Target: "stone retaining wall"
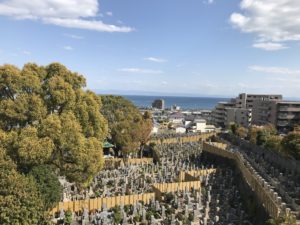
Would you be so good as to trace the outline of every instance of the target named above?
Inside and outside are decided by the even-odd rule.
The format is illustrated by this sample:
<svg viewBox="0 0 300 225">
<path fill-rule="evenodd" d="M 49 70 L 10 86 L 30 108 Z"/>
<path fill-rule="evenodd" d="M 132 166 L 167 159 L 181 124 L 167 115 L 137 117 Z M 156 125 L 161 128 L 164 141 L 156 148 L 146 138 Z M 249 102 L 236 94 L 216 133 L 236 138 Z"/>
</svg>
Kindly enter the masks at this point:
<svg viewBox="0 0 300 225">
<path fill-rule="evenodd" d="M 275 151 L 270 150 L 253 144 L 248 141 L 247 141 L 235 136 L 226 134 L 226 139 L 240 146 L 241 148 L 254 152 L 257 154 L 262 156 L 278 166 L 279 167 L 292 173 L 300 173 L 300 163 L 299 161 L 288 158 L 281 155 Z"/>
<path fill-rule="evenodd" d="M 245 160 L 241 154 L 237 152 L 233 152 L 223 149 L 225 148 L 220 148 L 218 143 L 203 143 L 203 151 L 233 160 L 235 162 L 243 177 L 263 205 L 269 215 L 273 218 L 277 218 L 281 215 L 287 214 L 290 210 L 285 208 L 285 204 L 281 200 L 281 199 L 276 192 L 270 188 L 270 186 L 251 166 L 249 162 Z"/>
</svg>

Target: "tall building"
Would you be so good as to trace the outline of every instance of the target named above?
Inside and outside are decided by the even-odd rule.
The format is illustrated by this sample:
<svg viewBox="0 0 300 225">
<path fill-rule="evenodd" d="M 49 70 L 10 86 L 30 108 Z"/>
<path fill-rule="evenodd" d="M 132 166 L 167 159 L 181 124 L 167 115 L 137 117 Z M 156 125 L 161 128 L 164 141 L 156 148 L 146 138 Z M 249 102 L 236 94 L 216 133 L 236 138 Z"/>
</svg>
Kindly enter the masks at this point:
<svg viewBox="0 0 300 225">
<path fill-rule="evenodd" d="M 163 99 L 158 99 L 154 100 L 154 102 L 152 103 L 152 107 L 154 108 L 163 110 L 165 107 L 165 103 Z"/>
<path fill-rule="evenodd" d="M 236 107 L 239 108 L 243 108 L 252 109 L 253 107 L 254 101 L 262 99 L 267 100 L 282 100 L 282 95 L 277 95 L 270 94 L 272 95 L 266 94 L 251 94 L 241 93 L 236 99 Z"/>
<path fill-rule="evenodd" d="M 227 119 L 226 123 L 226 127 L 228 127 L 232 124 L 236 124 L 240 125 L 244 127 L 248 127 L 251 126 L 252 122 L 252 109 L 240 108 L 226 108 L 226 119 Z"/>
<path fill-rule="evenodd" d="M 253 105 L 252 120 L 252 124 L 257 125 L 262 125 L 271 124 L 275 125 L 276 123 L 276 119 L 277 115 L 276 114 L 277 102 L 280 100 L 257 99 L 259 100 L 254 101 Z"/>
<path fill-rule="evenodd" d="M 294 101 L 272 100 L 258 100 L 254 102 L 253 117 L 253 124 L 260 125 L 264 125 L 270 123 L 276 127 L 278 131 L 282 132 L 286 132 L 290 131 L 294 129 L 295 125 L 300 125 L 300 101 Z"/>
<path fill-rule="evenodd" d="M 227 114 L 226 110 L 229 108 L 231 108 L 235 107 L 235 100 L 233 99 L 229 102 L 219 102 L 215 108 L 212 112 L 212 121 L 214 125 L 221 127 L 226 127 L 227 125 Z"/>
<path fill-rule="evenodd" d="M 264 100 L 277 101 L 282 100 L 282 95 L 255 94 L 251 94 L 241 93 L 235 98 L 230 100 L 230 102 L 220 102 L 215 108 L 212 113 L 213 119 L 213 123 L 218 126 L 225 128 L 234 123 L 242 126 L 247 127 L 252 124 L 252 113 L 254 105 L 257 100 Z"/>
</svg>

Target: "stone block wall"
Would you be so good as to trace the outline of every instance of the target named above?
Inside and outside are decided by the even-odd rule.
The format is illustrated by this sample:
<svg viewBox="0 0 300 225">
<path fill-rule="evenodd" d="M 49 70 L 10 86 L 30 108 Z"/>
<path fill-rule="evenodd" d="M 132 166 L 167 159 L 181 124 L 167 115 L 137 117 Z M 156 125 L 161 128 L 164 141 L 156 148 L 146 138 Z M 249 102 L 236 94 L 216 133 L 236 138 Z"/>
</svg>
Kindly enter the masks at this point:
<svg viewBox="0 0 300 225">
<path fill-rule="evenodd" d="M 218 147 L 218 145 L 214 143 L 203 143 L 203 151 L 206 151 L 211 154 L 215 154 L 219 156 L 233 160 L 236 164 L 237 167 L 241 173 L 243 177 L 263 205 L 266 210 L 271 217 L 275 218 L 279 217 L 280 214 L 284 214 L 286 211 L 283 204 L 278 196 L 278 194 L 271 189 L 269 184 L 260 176 L 257 173 L 251 166 L 250 163 L 245 160 L 242 155 L 237 152 L 232 152 Z"/>
</svg>

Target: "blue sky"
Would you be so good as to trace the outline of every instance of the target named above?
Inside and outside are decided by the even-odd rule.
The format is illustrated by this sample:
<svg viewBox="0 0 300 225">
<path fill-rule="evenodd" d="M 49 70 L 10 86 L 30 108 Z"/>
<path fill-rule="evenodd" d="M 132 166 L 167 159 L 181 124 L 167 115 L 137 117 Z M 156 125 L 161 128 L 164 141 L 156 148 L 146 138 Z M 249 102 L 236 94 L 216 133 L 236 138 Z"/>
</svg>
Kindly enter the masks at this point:
<svg viewBox="0 0 300 225">
<path fill-rule="evenodd" d="M 101 93 L 125 93 L 129 94 L 148 93 L 155 93 L 173 95 L 212 96 L 233 96 L 240 92 L 259 93 L 281 93 L 289 97 L 299 97 L 300 83 L 300 3 L 296 0 L 153 0 L 36 0 L 32 1 L 14 0 L 0 0 L 0 64 L 9 63 L 21 66 L 27 62 L 35 62 L 42 65 L 46 65 L 52 62 L 61 62 L 69 68 L 82 74 L 87 78 L 88 88 Z"/>
</svg>

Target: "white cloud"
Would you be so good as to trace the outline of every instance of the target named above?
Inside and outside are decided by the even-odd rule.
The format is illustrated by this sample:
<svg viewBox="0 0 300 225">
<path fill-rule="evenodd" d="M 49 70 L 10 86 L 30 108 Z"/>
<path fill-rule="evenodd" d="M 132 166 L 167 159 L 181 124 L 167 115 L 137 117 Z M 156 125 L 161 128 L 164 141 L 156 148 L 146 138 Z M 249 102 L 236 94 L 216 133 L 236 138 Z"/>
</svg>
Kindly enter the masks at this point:
<svg viewBox="0 0 300 225">
<path fill-rule="evenodd" d="M 279 50 L 287 47 L 284 45 L 280 46 L 283 42 L 296 41 L 300 41 L 300 7 L 299 0 L 242 0 L 240 4 L 241 13 L 233 13 L 230 18 L 230 22 L 237 28 L 246 33 L 252 33 L 257 35 L 256 43 L 252 46 L 267 50 Z"/>
<path fill-rule="evenodd" d="M 112 16 L 113 16 L 113 13 L 109 11 L 105 13 L 107 14 L 105 15 Z"/>
<path fill-rule="evenodd" d="M 146 57 L 148 58 L 144 58 L 144 60 L 155 62 L 159 63 L 163 63 L 167 61 L 167 60 L 160 58 L 150 57 Z"/>
<path fill-rule="evenodd" d="M 32 0 L 28 1 L 20 0 L 5 0 L 0 2 L 0 15 L 11 17 L 18 19 L 28 19 L 41 21 L 47 24 L 51 24 L 64 27 L 73 28 L 93 30 L 107 32 L 130 32 L 134 29 L 129 27 L 123 26 L 117 26 L 103 23 L 95 18 L 99 15 L 99 5 L 97 0 L 65 0 L 61 1 L 55 0 Z"/>
<path fill-rule="evenodd" d="M 120 68 L 122 69 L 118 69 L 118 71 L 130 73 L 134 73 L 147 74 L 161 74 L 164 72 L 160 70 L 152 70 L 140 68 Z"/>
<path fill-rule="evenodd" d="M 102 21 L 90 20 L 75 19 L 57 18 L 46 18 L 42 20 L 44 21 L 42 22 L 49 24 L 53 24 L 59 26 L 71 28 L 76 28 L 83 29 L 100 31 L 105 32 L 131 32 L 133 28 L 125 27 L 121 27 L 113 25 L 104 24 Z"/>
<path fill-rule="evenodd" d="M 64 46 L 64 48 L 63 46 L 64 50 L 70 51 L 73 50 L 73 47 L 69 46 Z"/>
<path fill-rule="evenodd" d="M 263 66 L 253 65 L 248 68 L 254 71 L 266 73 L 270 74 L 274 74 L 291 75 L 300 75 L 300 70 L 296 70 L 288 68 L 282 67 L 267 67 Z"/>
<path fill-rule="evenodd" d="M 85 38 L 82 36 L 71 34 L 64 34 L 64 36 L 74 39 L 80 40 Z"/>
<path fill-rule="evenodd" d="M 259 48 L 267 51 L 273 51 L 285 49 L 290 48 L 284 44 L 280 43 L 268 42 L 258 42 L 251 45 L 255 48 Z"/>
</svg>

